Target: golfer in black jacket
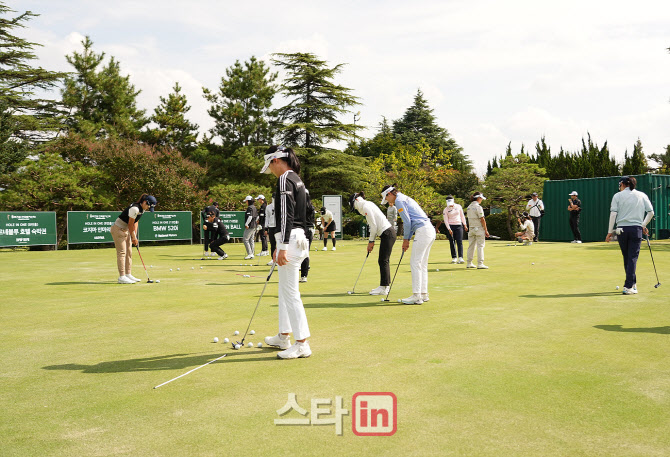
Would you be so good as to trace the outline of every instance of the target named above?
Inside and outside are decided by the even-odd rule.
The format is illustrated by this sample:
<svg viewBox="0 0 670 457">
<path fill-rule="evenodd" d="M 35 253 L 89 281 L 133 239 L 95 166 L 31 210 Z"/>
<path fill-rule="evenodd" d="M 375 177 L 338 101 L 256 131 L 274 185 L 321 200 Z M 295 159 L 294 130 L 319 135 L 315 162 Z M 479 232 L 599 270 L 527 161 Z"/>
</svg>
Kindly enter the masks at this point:
<svg viewBox="0 0 670 457">
<path fill-rule="evenodd" d="M 265 338 L 265 344 L 283 349 L 277 356 L 283 359 L 303 358 L 312 355 L 307 339 L 310 335 L 306 314 L 299 291 L 300 264 L 308 255 L 308 241 L 306 235 L 306 196 L 305 187 L 298 174 L 300 170 L 300 163 L 292 149 L 281 146 L 271 146 L 265 156 L 265 163 L 261 173 L 270 172 L 278 178 L 276 190 L 275 213 L 277 228 L 276 237 L 277 241 L 276 260 L 278 267 L 278 297 L 279 331 L 277 335 Z M 293 332 L 296 343 L 291 346 L 289 336 Z"/>
<path fill-rule="evenodd" d="M 221 249 L 221 245 L 229 242 L 230 238 L 229 234 L 222 220 L 217 217 L 214 207 L 209 207 L 207 215 L 207 223 L 204 229 L 211 231 L 214 236 L 214 241 L 211 242 L 209 246 L 212 252 L 216 252 L 219 256 L 218 260 L 224 260 L 229 256 Z"/>
</svg>

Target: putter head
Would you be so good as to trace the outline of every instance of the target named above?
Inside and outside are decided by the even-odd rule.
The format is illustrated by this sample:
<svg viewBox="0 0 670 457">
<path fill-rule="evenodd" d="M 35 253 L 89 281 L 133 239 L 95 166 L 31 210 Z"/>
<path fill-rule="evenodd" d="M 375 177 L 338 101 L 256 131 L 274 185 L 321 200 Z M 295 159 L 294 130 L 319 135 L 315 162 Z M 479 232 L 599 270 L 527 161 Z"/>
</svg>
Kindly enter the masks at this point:
<svg viewBox="0 0 670 457">
<path fill-rule="evenodd" d="M 239 341 L 233 341 L 232 344 L 232 348 L 235 349 L 236 349 L 235 345 L 240 345 L 240 347 L 243 347 L 243 343 L 242 343 Z"/>
<path fill-rule="evenodd" d="M 154 283 L 154 281 L 149 279 L 148 278 L 147 283 Z"/>
<path fill-rule="evenodd" d="M 660 287 L 661 283 L 660 282 L 658 283 L 653 287 L 657 288 Z"/>
</svg>

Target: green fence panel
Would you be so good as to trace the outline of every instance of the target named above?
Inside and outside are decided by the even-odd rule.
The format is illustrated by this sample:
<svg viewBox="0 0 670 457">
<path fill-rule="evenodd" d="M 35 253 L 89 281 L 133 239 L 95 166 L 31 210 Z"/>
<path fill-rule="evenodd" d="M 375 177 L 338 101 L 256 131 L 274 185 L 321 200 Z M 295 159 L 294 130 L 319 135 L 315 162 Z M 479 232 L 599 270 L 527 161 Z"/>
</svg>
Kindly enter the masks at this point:
<svg viewBox="0 0 670 457">
<path fill-rule="evenodd" d="M 69 211 L 67 214 L 67 236 L 68 244 L 108 243 L 114 243 L 109 229 L 114 223 L 120 213 L 119 211 Z"/>
<path fill-rule="evenodd" d="M 139 241 L 159 241 L 182 240 L 192 240 L 191 212 L 185 211 L 179 211 L 173 212 L 165 211 L 147 212 L 142 215 L 139 224 Z"/>
<path fill-rule="evenodd" d="M 0 246 L 6 247 L 17 246 L 57 245 L 56 212 L 0 212 Z"/>
<path fill-rule="evenodd" d="M 231 238 L 242 238 L 245 228 L 245 223 L 244 219 L 246 213 L 242 211 L 221 211 L 219 217 L 223 222 Z M 202 213 L 200 215 L 200 235 L 201 243 L 204 242 L 204 229 L 203 231 L 204 219 Z"/>
<path fill-rule="evenodd" d="M 607 233 L 611 201 L 613 196 L 618 190 L 619 176 L 590 178 L 567 180 L 545 181 L 543 194 L 541 198 L 545 206 L 545 216 L 541 219 L 540 240 L 551 241 L 571 241 L 573 236 L 569 226 L 569 215 L 567 209 L 570 192 L 577 191 L 582 204 L 582 209 L 580 219 L 580 230 L 583 241 L 603 241 Z M 654 207 L 655 218 L 649 225 L 651 237 L 656 239 L 664 237 L 668 230 L 668 209 L 670 185 L 670 176 L 664 175 L 645 174 L 635 176 L 637 183 L 637 189 L 648 195 Z"/>
</svg>

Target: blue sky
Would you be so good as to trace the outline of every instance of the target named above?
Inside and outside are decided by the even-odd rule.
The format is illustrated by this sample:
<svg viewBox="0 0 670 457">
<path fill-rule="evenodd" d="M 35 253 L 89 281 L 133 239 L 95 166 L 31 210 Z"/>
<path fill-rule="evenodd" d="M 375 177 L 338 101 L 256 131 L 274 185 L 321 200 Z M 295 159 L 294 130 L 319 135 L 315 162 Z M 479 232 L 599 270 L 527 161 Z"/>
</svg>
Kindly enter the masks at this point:
<svg viewBox="0 0 670 457">
<path fill-rule="evenodd" d="M 337 82 L 353 89 L 362 102 L 360 123 L 370 128 L 361 136 L 371 137 L 383 115 L 391 120 L 401 117 L 419 88 L 423 91 L 441 126 L 447 128 L 482 173 L 490 157 L 502 154 L 510 141 L 515 152 L 524 144 L 531 150 L 543 134 L 555 153 L 561 148 L 577 150 L 588 131 L 599 145 L 607 140 L 613 154 L 620 160 L 640 137 L 647 154 L 663 152 L 670 139 L 670 2 L 665 0 L 631 2 L 590 0 L 553 2 L 510 0 L 506 2 L 482 0 L 329 2 L 315 1 L 270 2 L 141 0 L 106 2 L 94 0 L 37 0 L 7 2 L 12 9 L 41 14 L 22 31 L 24 37 L 44 45 L 37 52 L 40 66 L 53 70 L 71 70 L 64 56 L 82 48 L 80 42 L 86 34 L 95 42 L 95 50 L 116 58 L 139 90 L 139 105 L 150 113 L 178 80 L 193 107 L 189 117 L 205 131 L 212 126 L 202 94 L 202 86 L 215 89 L 228 66 L 255 56 L 267 61 L 273 52 L 313 52 L 332 64 L 347 63 Z"/>
</svg>

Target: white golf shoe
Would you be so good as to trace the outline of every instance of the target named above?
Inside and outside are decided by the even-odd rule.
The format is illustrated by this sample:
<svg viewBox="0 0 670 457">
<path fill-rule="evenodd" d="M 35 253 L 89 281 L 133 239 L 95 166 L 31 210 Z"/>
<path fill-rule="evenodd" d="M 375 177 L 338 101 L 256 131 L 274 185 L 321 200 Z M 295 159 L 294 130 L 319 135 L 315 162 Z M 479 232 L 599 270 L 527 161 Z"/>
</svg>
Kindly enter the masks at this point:
<svg viewBox="0 0 670 457">
<path fill-rule="evenodd" d="M 462 264 L 466 262 L 465 261 L 462 257 L 459 257 L 458 260 L 458 264 Z"/>
<path fill-rule="evenodd" d="M 369 292 L 370 295 L 388 295 L 390 286 L 380 286 L 376 288 Z"/>
<path fill-rule="evenodd" d="M 307 278 L 306 276 L 302 276 L 299 280 L 300 283 L 305 283 L 307 282 Z"/>
<path fill-rule="evenodd" d="M 407 298 L 401 300 L 402 303 L 411 305 L 414 304 L 421 304 L 423 303 L 423 299 L 421 298 L 421 294 L 413 294 L 413 295 Z"/>
<path fill-rule="evenodd" d="M 290 335 L 284 335 L 278 334 L 274 336 L 267 337 L 266 336 L 264 340 L 266 345 L 274 347 L 277 347 L 281 349 L 287 349 L 291 347 L 290 339 Z"/>
<path fill-rule="evenodd" d="M 134 282 L 141 282 L 141 280 L 135 277 L 130 274 L 127 274 L 124 276 Z"/>
<path fill-rule="evenodd" d="M 224 253 L 224 255 L 219 257 L 218 260 L 224 260 L 228 258 L 228 257 L 227 253 Z"/>
<path fill-rule="evenodd" d="M 459 260 L 455 257 L 453 257 L 451 262 L 452 264 L 456 264 L 458 261 Z"/>
<path fill-rule="evenodd" d="M 466 268 L 476 268 L 476 267 L 472 262 L 468 262 L 466 266 Z"/>
<path fill-rule="evenodd" d="M 424 302 L 428 302 L 429 300 L 429 294 L 427 293 L 423 293 L 422 292 L 421 297 L 423 301 Z"/>
<path fill-rule="evenodd" d="M 336 251 L 336 247 L 334 247 L 333 246 L 332 251 Z"/>
<path fill-rule="evenodd" d="M 628 288 L 624 287 L 622 293 L 626 295 L 630 295 L 637 294 L 638 292 L 634 284 L 633 288 Z"/>
<path fill-rule="evenodd" d="M 249 254 L 251 255 L 246 255 L 248 256 L 244 257 L 244 260 L 249 260 L 254 258 L 254 255 L 253 254 Z"/>
<path fill-rule="evenodd" d="M 274 262 L 272 260 L 265 265 L 269 266 L 272 266 Z"/>
<path fill-rule="evenodd" d="M 488 269 L 489 267 L 482 263 L 477 265 L 477 269 Z"/>
<path fill-rule="evenodd" d="M 277 353 L 277 357 L 281 359 L 288 359 L 305 358 L 310 357 L 312 353 L 309 345 L 306 341 L 302 343 L 297 342 L 292 345 L 288 349 L 281 352 Z"/>
<path fill-rule="evenodd" d="M 120 284 L 133 284 L 136 282 L 130 279 L 125 276 L 120 276 L 117 281 Z"/>
<path fill-rule="evenodd" d="M 321 250 L 323 251 L 327 251 L 327 247 L 325 247 Z"/>
</svg>

